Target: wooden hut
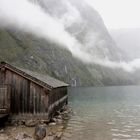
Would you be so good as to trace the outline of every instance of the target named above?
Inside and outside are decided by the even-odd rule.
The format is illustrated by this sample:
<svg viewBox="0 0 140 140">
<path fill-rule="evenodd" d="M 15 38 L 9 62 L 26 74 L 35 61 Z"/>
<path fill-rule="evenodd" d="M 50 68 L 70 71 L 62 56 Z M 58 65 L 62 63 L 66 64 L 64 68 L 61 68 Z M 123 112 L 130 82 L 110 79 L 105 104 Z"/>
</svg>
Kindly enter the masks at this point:
<svg viewBox="0 0 140 140">
<path fill-rule="evenodd" d="M 0 99 L 1 103 L 0 108 L 0 113 L 9 113 L 11 119 L 19 119 L 17 120 L 24 119 L 38 119 L 49 120 L 57 110 L 61 109 L 66 103 L 67 105 L 67 97 L 68 99 L 67 92 L 67 87 L 68 85 L 47 75 L 40 74 L 35 72 L 15 67 L 7 63 L 1 61 L 0 66 Z"/>
</svg>

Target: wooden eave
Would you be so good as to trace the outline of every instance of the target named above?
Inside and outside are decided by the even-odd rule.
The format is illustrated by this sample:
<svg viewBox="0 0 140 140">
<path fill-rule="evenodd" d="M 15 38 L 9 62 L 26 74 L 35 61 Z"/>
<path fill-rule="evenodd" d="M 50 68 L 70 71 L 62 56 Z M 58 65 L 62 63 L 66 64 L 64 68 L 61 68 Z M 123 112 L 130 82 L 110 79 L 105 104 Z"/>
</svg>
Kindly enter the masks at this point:
<svg viewBox="0 0 140 140">
<path fill-rule="evenodd" d="M 31 76 L 23 71 L 18 69 L 17 68 L 10 65 L 4 62 L 1 62 L 1 64 L 0 68 L 4 67 L 12 71 L 25 78 L 41 86 L 45 88 L 49 88 L 47 89 L 52 90 L 53 88 L 53 87 L 40 80 L 36 78 Z"/>
</svg>

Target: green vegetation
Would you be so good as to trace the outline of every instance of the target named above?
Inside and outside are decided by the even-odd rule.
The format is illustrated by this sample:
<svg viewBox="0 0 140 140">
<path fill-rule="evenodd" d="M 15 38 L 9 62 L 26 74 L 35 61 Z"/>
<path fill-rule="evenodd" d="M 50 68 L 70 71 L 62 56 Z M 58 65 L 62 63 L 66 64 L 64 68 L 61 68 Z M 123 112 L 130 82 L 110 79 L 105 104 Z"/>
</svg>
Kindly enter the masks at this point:
<svg viewBox="0 0 140 140">
<path fill-rule="evenodd" d="M 10 63 L 19 67 L 21 67 L 32 70 L 33 71 L 37 71 L 41 73 L 48 74 L 59 79 L 71 84 L 76 83 L 74 82 L 76 79 L 77 85 L 98 85 L 99 83 L 95 80 L 93 78 L 91 74 L 83 63 L 73 57 L 71 53 L 67 50 L 63 48 L 59 47 L 55 44 L 45 40 L 36 38 L 31 35 L 24 34 L 19 32 L 15 32 L 3 30 L 0 30 L 0 61 L 6 61 Z"/>
<path fill-rule="evenodd" d="M 59 47 L 55 44 L 49 41 L 46 41 L 42 39 L 39 39 L 29 34 L 24 34 L 19 32 L 15 32 L 7 30 L 2 30 L 1 28 L 0 33 L 0 61 L 6 61 L 14 65 L 34 71 L 41 72 L 39 73 L 47 74 L 71 84 L 71 85 L 75 85 L 75 80 L 77 85 L 82 86 L 88 86 L 119 85 L 123 85 L 132 84 L 136 83 L 132 80 L 132 75 L 127 73 L 120 69 L 116 70 L 103 67 L 96 65 L 89 66 L 89 65 L 84 64 L 80 61 L 73 57 L 71 53 L 67 50 L 63 48 Z"/>
</svg>

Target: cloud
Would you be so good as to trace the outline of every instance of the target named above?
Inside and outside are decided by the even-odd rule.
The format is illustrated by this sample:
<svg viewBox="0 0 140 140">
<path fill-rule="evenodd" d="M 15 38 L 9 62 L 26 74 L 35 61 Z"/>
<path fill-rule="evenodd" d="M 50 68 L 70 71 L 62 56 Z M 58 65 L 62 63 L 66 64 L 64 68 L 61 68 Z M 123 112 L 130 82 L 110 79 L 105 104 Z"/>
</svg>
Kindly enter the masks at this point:
<svg viewBox="0 0 140 140">
<path fill-rule="evenodd" d="M 66 31 L 64 26 L 59 20 L 54 18 L 47 13 L 38 5 L 31 2 L 27 0 L 0 0 L 0 26 L 3 27 L 10 27 L 18 29 L 24 32 L 28 32 L 37 35 L 35 36 L 41 37 L 48 40 L 52 40 L 52 41 L 57 43 L 71 51 L 74 56 L 86 63 L 94 64 L 98 64 L 104 66 L 112 68 L 122 68 L 127 71 L 129 72 L 133 72 L 134 71 L 138 68 L 140 68 L 140 59 L 137 59 L 132 61 L 128 63 L 124 62 L 114 62 L 107 59 L 101 59 L 94 56 L 93 56 L 89 53 L 83 49 L 84 47 L 76 38 Z"/>
<path fill-rule="evenodd" d="M 90 61 L 87 62 L 91 64 L 92 64 L 92 63 L 106 67 L 113 69 L 122 69 L 127 72 L 133 73 L 137 70 L 140 69 L 140 57 L 139 59 L 135 59 L 131 61 L 127 62 L 123 61 L 118 62 L 107 60 L 109 59 L 105 59 L 95 58 L 92 56 L 91 58 L 90 56 Z"/>
<path fill-rule="evenodd" d="M 89 61 L 89 55 L 82 51 L 82 45 L 71 35 L 66 31 L 64 25 L 61 23 L 56 19 L 52 17 L 47 13 L 38 5 L 31 2 L 27 0 L 11 0 L 13 1 L 5 0 L 0 0 L 0 25 L 6 27 L 10 27 L 14 28 L 27 32 L 35 34 L 36 36 L 51 40 L 54 42 L 61 44 L 61 46 L 62 46 L 68 49 L 72 52 L 72 54 L 78 58 L 83 60 L 83 56 L 87 56 L 86 57 L 84 61 Z"/>
<path fill-rule="evenodd" d="M 25 32 L 30 32 L 40 37 L 44 37 L 43 38 L 52 40 L 65 46 L 69 48 L 70 49 L 76 43 L 78 43 L 76 39 L 71 36 L 68 32 L 66 32 L 64 27 L 61 23 L 57 21 L 57 19 L 51 17 L 50 15 L 43 11 L 43 10 L 39 5 L 32 3 L 27 0 L 11 0 L 13 1 L 5 0 L 0 0 L 0 21 L 1 26 L 9 27 L 9 26 L 20 29 L 21 30 Z"/>
</svg>

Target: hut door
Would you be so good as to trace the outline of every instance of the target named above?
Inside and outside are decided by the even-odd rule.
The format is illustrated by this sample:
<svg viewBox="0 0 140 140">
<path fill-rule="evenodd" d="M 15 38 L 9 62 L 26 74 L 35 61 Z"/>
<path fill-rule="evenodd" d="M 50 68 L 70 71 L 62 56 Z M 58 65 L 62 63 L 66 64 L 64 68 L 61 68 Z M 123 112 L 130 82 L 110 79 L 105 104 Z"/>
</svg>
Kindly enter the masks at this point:
<svg viewBox="0 0 140 140">
<path fill-rule="evenodd" d="M 10 91 L 8 86 L 6 85 L 0 85 L 0 114 L 7 113 L 9 112 L 10 108 L 10 92 L 8 91 Z"/>
</svg>

